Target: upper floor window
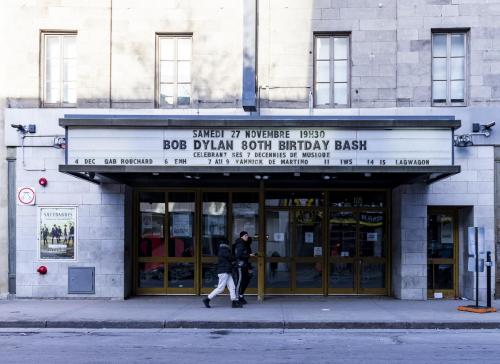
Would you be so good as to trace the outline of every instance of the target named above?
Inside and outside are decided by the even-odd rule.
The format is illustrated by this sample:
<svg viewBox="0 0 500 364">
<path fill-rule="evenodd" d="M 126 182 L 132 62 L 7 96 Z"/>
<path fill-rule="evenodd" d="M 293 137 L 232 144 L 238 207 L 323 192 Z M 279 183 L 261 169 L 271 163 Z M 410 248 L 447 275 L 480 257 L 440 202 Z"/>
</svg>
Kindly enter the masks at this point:
<svg viewBox="0 0 500 364">
<path fill-rule="evenodd" d="M 350 101 L 350 46 L 349 35 L 339 35 L 334 34 L 330 35 L 315 35 L 314 68 L 314 94 L 315 106 L 320 107 L 349 107 Z"/>
<path fill-rule="evenodd" d="M 467 51 L 467 38 L 465 32 L 450 32 L 446 33 L 436 32 L 432 34 L 432 99 L 433 105 L 441 105 L 446 106 L 459 105 L 464 105 L 466 101 L 466 83 Z"/>
<path fill-rule="evenodd" d="M 192 36 L 188 35 L 176 36 L 164 35 L 159 35 L 157 41 L 158 56 L 157 59 L 157 73 L 156 77 L 157 83 L 157 105 L 160 107 L 165 107 L 177 105 L 190 105 L 192 92 L 191 87 L 191 69 L 192 47 Z"/>
<path fill-rule="evenodd" d="M 76 86 L 76 33 L 54 33 L 42 33 L 42 71 L 41 69 L 42 100 L 43 106 L 52 106 L 56 107 L 75 106 L 77 101 Z"/>
</svg>

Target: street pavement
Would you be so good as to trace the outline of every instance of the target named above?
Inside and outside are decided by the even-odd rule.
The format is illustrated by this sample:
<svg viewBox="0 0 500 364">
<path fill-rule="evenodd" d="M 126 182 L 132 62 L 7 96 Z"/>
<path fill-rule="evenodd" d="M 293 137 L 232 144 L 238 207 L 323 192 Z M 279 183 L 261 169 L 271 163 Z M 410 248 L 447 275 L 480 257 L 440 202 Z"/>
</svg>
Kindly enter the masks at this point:
<svg viewBox="0 0 500 364">
<path fill-rule="evenodd" d="M 206 309 L 201 302 L 202 297 L 184 296 L 161 297 L 136 297 L 125 300 L 56 299 L 26 299 L 0 300 L 0 327 L 49 328 L 164 328 L 243 329 L 255 328 L 280 329 L 426 329 L 493 329 L 500 328 L 500 313 L 478 314 L 458 311 L 456 307 L 474 303 L 470 301 L 452 300 L 405 301 L 386 297 L 359 297 L 281 296 L 267 297 L 263 303 L 258 303 L 255 297 L 248 297 L 249 304 L 241 309 L 230 308 L 229 297 L 219 296 L 211 302 L 212 308 Z M 495 301 L 494 306 L 500 308 L 500 301 Z"/>
<path fill-rule="evenodd" d="M 1 363 L 145 363 L 257 363 L 374 363 L 466 363 L 483 362 L 498 363 L 500 356 L 500 330 L 285 330 L 281 329 L 237 330 L 161 329 L 136 330 L 80 329 L 0 329 Z"/>
</svg>

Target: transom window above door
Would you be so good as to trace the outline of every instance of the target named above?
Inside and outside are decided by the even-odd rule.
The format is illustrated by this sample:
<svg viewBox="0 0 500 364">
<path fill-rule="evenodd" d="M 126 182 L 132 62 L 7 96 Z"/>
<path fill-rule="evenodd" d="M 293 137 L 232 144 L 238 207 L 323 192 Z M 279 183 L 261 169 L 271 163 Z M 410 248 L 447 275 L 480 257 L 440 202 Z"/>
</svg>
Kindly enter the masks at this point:
<svg viewBox="0 0 500 364">
<path fill-rule="evenodd" d="M 323 35 L 314 36 L 314 103 L 316 107 L 349 107 L 350 103 L 350 38 L 348 34 L 337 34 Z"/>
</svg>

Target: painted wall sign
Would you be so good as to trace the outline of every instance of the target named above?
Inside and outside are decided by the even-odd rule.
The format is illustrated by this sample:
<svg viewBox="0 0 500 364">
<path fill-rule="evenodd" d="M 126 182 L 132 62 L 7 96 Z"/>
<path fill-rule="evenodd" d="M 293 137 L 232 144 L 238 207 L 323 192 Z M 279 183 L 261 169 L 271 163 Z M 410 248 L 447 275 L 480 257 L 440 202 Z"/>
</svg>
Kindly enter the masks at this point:
<svg viewBox="0 0 500 364">
<path fill-rule="evenodd" d="M 88 128 L 70 127 L 68 131 L 68 165 L 133 166 L 228 166 L 232 167 L 253 166 L 299 166 L 303 167 L 312 166 L 441 166 L 452 165 L 452 131 L 448 129 L 402 129 L 380 130 L 359 130 L 324 128 L 235 128 L 231 129 L 211 128 L 189 129 L 107 128 Z"/>
<path fill-rule="evenodd" d="M 35 189 L 32 187 L 19 187 L 17 191 L 17 199 L 18 205 L 34 205 L 35 203 L 36 196 Z"/>
</svg>

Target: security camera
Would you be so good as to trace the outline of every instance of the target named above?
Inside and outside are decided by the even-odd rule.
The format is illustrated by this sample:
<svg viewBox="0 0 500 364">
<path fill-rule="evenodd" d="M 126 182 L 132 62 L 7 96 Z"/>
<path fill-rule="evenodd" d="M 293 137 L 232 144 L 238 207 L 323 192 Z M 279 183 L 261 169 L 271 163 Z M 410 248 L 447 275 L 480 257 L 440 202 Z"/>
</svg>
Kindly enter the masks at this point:
<svg viewBox="0 0 500 364">
<path fill-rule="evenodd" d="M 494 127 L 496 123 L 493 121 L 492 122 L 485 124 L 484 127 L 485 129 L 489 129 L 493 127 L 493 125 Z"/>
<path fill-rule="evenodd" d="M 14 128 L 23 133 L 26 133 L 26 130 L 24 126 L 20 124 L 11 124 L 11 127 Z"/>
</svg>

